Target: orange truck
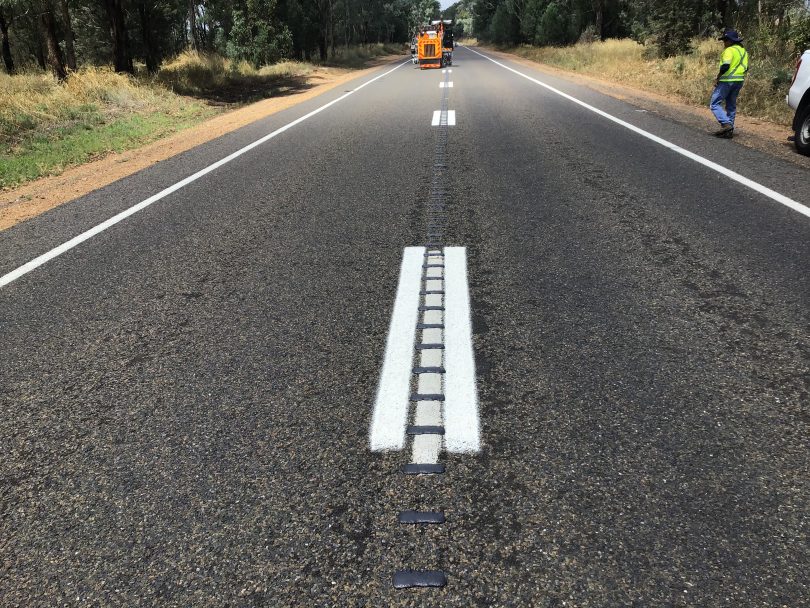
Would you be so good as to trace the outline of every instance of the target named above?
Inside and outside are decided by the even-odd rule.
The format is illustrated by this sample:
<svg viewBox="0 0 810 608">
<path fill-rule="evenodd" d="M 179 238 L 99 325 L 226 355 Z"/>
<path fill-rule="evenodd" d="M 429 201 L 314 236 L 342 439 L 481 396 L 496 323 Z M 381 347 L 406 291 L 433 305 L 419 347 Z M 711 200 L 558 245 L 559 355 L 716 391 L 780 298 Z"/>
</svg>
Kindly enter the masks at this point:
<svg viewBox="0 0 810 608">
<path fill-rule="evenodd" d="M 450 28 L 444 28 L 451 25 L 452 21 L 433 21 L 430 28 L 423 28 L 417 38 L 417 56 L 420 69 L 433 68 L 441 68 L 452 63 L 453 38 Z"/>
</svg>

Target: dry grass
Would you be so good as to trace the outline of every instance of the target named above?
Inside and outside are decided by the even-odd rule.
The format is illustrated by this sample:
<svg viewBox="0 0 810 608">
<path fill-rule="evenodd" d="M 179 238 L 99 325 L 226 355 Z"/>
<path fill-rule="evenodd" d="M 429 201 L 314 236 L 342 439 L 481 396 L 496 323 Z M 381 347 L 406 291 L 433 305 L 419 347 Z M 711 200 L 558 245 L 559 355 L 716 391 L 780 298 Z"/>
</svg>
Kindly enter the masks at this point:
<svg viewBox="0 0 810 608">
<path fill-rule="evenodd" d="M 72 74 L 62 86 L 50 74 L 34 73 L 11 76 L 0 74 L 0 146 L 6 148 L 23 139 L 28 132 L 88 119 L 94 120 L 115 114 L 148 110 L 175 104 L 171 95 L 158 89 L 142 86 L 132 79 L 106 69 L 88 68 Z"/>
<path fill-rule="evenodd" d="M 303 76 L 310 74 L 316 68 L 312 64 L 300 62 L 286 61 L 256 69 L 250 62 L 227 59 L 217 54 L 204 54 L 188 50 L 162 66 L 156 78 L 158 83 L 176 92 L 187 94 L 197 94 L 236 86 L 253 84 L 257 81 Z"/>
<path fill-rule="evenodd" d="M 608 40 L 604 42 L 582 43 L 568 47 L 541 47 L 521 46 L 508 51 L 527 59 L 658 93 L 673 96 L 684 102 L 703 106 L 708 105 L 722 47 L 721 43 L 711 40 L 696 40 L 692 54 L 665 59 L 657 59 L 642 45 L 632 40 Z M 783 125 L 790 124 L 793 115 L 784 100 L 787 89 L 784 75 L 790 71 L 790 63 L 758 58 L 755 52 L 751 52 L 751 69 L 739 103 L 739 112 L 748 116 L 769 120 Z"/>
<path fill-rule="evenodd" d="M 160 86 L 101 68 L 86 68 L 71 74 L 64 83 L 59 83 L 50 74 L 30 73 L 11 76 L 0 74 L 0 188 L 12 187 L 44 175 L 58 173 L 68 166 L 86 161 L 113 150 L 118 151 L 140 145 L 197 123 L 216 112 L 202 103 L 177 96 Z"/>
</svg>

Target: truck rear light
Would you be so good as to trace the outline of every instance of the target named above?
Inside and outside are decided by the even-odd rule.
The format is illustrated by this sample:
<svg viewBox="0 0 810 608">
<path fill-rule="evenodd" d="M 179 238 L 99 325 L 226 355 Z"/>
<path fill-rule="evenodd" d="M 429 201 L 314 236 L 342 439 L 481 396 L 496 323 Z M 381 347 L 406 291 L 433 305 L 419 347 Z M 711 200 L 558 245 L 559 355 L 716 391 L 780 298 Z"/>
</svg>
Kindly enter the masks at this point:
<svg viewBox="0 0 810 608">
<path fill-rule="evenodd" d="M 801 55 L 798 59 L 795 69 L 793 77 L 791 83 L 791 87 L 795 82 L 799 72 L 799 69 L 802 63 L 802 59 Z"/>
</svg>

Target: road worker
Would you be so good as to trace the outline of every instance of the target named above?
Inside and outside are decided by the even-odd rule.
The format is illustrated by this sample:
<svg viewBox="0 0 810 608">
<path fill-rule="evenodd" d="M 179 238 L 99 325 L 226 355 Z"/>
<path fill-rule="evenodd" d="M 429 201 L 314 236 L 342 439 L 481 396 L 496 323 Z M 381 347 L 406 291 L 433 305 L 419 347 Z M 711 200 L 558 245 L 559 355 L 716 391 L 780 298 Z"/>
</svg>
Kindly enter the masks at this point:
<svg viewBox="0 0 810 608">
<path fill-rule="evenodd" d="M 749 59 L 748 54 L 742 44 L 742 40 L 737 31 L 728 28 L 719 39 L 724 42 L 724 50 L 721 56 L 720 67 L 711 98 L 710 108 L 720 124 L 720 130 L 714 133 L 717 137 L 733 138 L 737 99 L 744 82 L 749 65 Z"/>
</svg>

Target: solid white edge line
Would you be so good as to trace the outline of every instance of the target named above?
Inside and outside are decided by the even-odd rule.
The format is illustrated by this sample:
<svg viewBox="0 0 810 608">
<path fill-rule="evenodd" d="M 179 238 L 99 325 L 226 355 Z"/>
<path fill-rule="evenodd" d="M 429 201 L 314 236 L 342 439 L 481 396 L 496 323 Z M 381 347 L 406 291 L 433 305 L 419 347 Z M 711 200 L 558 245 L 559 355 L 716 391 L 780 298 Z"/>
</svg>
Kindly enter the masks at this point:
<svg viewBox="0 0 810 608">
<path fill-rule="evenodd" d="M 546 89 L 642 136 L 721 174 L 773 200 L 810 218 L 810 208 L 738 173 L 640 128 L 586 103 L 551 86 L 527 75 L 469 47 L 465 46 L 470 51 Z"/>
<path fill-rule="evenodd" d="M 420 289 L 425 247 L 408 247 L 404 249 L 398 286 L 387 339 L 385 354 L 375 401 L 369 435 L 370 450 L 374 451 L 389 450 L 399 450 L 403 449 L 410 399 L 410 387 L 416 330 L 419 312 Z"/>
<path fill-rule="evenodd" d="M 465 247 L 445 247 L 445 396 L 444 409 L 445 431 L 445 449 L 452 453 L 471 453 L 480 451 L 480 427 L 472 336 L 472 330 Z"/>
<path fill-rule="evenodd" d="M 0 277 L 0 289 L 49 261 L 70 250 L 82 243 L 167 196 L 272 139 L 291 128 L 323 111 L 376 81 L 388 75 L 409 62 L 399 64 L 392 69 L 367 81 L 350 91 L 244 147 L 182 180 L 101 223 L 43 254 L 12 271 Z"/>
</svg>

